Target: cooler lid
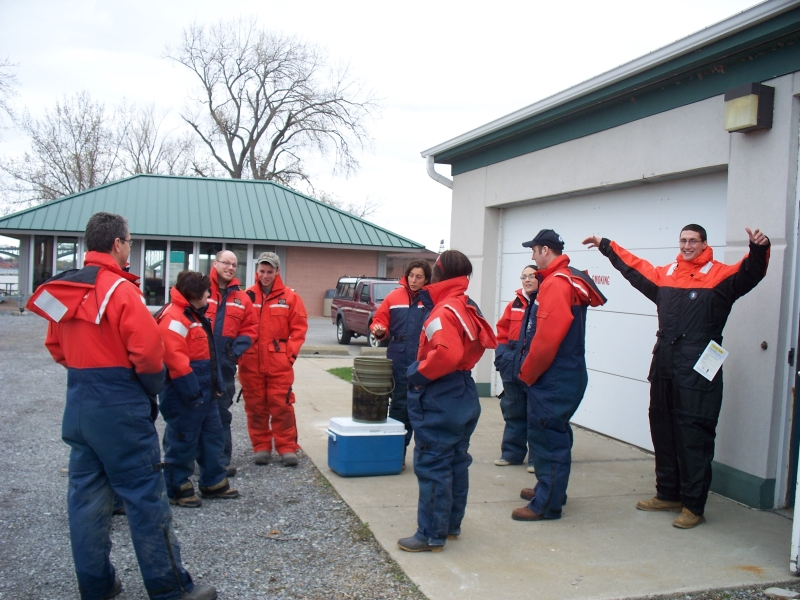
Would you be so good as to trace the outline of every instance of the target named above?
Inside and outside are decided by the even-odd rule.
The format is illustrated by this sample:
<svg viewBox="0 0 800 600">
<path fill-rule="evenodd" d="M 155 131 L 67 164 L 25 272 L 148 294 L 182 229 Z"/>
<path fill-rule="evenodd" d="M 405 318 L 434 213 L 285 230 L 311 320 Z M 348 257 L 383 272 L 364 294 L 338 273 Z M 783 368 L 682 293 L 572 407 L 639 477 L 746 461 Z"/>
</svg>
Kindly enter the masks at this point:
<svg viewBox="0 0 800 600">
<path fill-rule="evenodd" d="M 336 434 L 346 436 L 370 436 L 393 435 L 405 435 L 405 428 L 402 422 L 389 418 L 383 423 L 366 423 L 356 422 L 350 417 L 335 417 L 330 419 L 329 430 Z"/>
</svg>

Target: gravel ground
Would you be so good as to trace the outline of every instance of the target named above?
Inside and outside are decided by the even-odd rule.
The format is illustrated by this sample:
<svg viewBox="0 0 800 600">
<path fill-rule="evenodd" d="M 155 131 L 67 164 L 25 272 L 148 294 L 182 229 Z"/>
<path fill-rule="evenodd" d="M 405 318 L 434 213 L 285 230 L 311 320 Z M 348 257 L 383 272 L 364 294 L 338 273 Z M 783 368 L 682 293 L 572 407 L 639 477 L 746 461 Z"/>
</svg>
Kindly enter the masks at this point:
<svg viewBox="0 0 800 600">
<path fill-rule="evenodd" d="M 374 539 L 367 524 L 361 522 L 304 455 L 296 469 L 283 468 L 279 463 L 257 468 L 251 462 L 244 413 L 239 404 L 234 410 L 234 463 L 240 474 L 232 480 L 243 496 L 233 501 L 206 501 L 201 509 L 173 509 L 175 528 L 182 547 L 183 562 L 196 580 L 216 586 L 222 599 L 339 598 L 425 598 Z M 60 424 L 65 394 L 66 372 L 52 361 L 42 344 L 46 328 L 44 321 L 35 316 L 11 317 L 8 311 L 0 311 L 0 449 L 7 460 L 0 494 L 0 599 L 74 600 L 78 598 L 68 535 L 66 500 L 68 448 L 60 439 Z M 129 535 L 125 516 L 112 519 L 112 558 L 124 587 L 120 600 L 146 598 Z M 765 599 L 764 587 L 647 597 L 651 600 L 742 600 Z M 784 588 L 800 591 L 800 585 L 782 584 Z"/>
<path fill-rule="evenodd" d="M 278 461 L 266 467 L 253 466 L 243 410 L 239 404 L 234 411 L 234 466 L 239 467 L 239 475 L 231 480 L 242 496 L 237 500 L 206 501 L 201 509 L 173 508 L 175 528 L 182 547 L 183 562 L 196 581 L 216 586 L 221 599 L 293 598 L 425 598 L 379 545 L 366 524 L 361 522 L 304 455 L 297 468 L 283 468 Z M 64 405 L 66 370 L 54 363 L 42 344 L 47 324 L 36 316 L 11 317 L 6 310 L 0 317 L 0 447 L 6 460 L 0 503 L 0 599 L 72 600 L 78 598 L 68 534 L 66 507 L 68 448 L 60 439 L 60 423 Z M 125 588 L 119 599 L 146 599 L 124 515 L 112 519 L 112 559 Z"/>
</svg>

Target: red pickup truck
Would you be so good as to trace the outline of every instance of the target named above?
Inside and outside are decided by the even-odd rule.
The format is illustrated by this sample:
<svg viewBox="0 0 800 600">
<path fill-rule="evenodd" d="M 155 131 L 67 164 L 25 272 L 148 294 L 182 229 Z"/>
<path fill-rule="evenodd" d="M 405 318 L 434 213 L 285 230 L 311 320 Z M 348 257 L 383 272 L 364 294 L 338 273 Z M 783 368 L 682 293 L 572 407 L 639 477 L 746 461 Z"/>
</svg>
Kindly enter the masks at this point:
<svg viewBox="0 0 800 600">
<path fill-rule="evenodd" d="M 370 347 L 383 347 L 388 345 L 388 336 L 382 341 L 376 340 L 370 331 L 372 319 L 379 305 L 389 293 L 400 285 L 397 279 L 370 277 L 341 277 L 338 282 L 335 295 L 331 305 L 331 315 L 332 323 L 336 325 L 336 333 L 338 344 L 348 345 L 353 337 L 366 336 Z"/>
</svg>

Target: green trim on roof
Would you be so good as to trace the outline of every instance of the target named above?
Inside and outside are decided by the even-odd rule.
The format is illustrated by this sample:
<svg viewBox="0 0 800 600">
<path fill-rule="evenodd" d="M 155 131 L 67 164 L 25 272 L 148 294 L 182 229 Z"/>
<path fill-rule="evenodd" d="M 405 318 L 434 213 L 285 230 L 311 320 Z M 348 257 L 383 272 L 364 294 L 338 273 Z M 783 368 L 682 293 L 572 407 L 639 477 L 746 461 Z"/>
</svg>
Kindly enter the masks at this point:
<svg viewBox="0 0 800 600">
<path fill-rule="evenodd" d="M 750 82 L 761 82 L 800 70 L 800 8 L 787 12 L 663 64 L 539 114 L 436 155 L 435 162 L 452 165 L 451 173 L 455 175 L 539 150 L 722 94 L 728 89 Z"/>
<path fill-rule="evenodd" d="M 221 179 L 149 175 L 136 175 L 34 207 L 0 218 L 0 231 L 26 231 L 83 232 L 90 216 L 101 210 L 125 215 L 129 222 L 130 233 L 135 236 L 159 236 L 177 238 L 202 238 L 257 241 L 265 243 L 317 243 L 392 249 L 423 249 L 423 245 L 279 184 L 269 181 Z"/>
</svg>

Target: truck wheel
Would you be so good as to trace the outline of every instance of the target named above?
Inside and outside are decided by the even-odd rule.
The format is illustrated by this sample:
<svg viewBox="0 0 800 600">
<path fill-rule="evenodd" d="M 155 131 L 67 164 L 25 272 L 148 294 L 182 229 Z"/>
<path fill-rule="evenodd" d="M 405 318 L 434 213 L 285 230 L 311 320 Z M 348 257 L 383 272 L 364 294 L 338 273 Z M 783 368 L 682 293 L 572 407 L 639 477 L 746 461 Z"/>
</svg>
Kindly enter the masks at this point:
<svg viewBox="0 0 800 600">
<path fill-rule="evenodd" d="M 342 345 L 349 345 L 350 341 L 351 341 L 352 333 L 345 325 L 342 316 L 337 319 L 336 333 L 337 337 L 337 342 Z"/>
<path fill-rule="evenodd" d="M 383 340 L 379 340 L 375 338 L 370 328 L 367 340 L 370 347 L 376 348 L 381 347 L 387 347 L 389 343 L 389 337 L 387 333 Z"/>
</svg>

